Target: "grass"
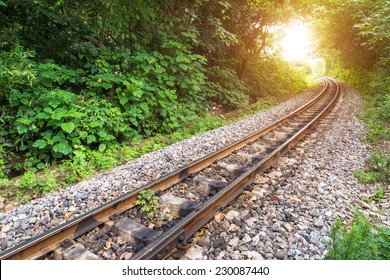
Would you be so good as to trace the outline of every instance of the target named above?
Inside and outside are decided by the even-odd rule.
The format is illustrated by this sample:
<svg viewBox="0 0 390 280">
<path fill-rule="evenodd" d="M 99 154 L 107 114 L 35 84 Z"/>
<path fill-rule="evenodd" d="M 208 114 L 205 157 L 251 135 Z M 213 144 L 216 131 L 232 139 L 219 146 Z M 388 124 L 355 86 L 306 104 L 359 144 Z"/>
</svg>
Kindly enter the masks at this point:
<svg viewBox="0 0 390 280">
<path fill-rule="evenodd" d="M 385 141 L 390 141 L 390 94 L 384 95 L 377 94 L 375 95 L 363 94 L 364 101 L 363 108 L 365 112 L 362 119 L 368 127 L 369 129 L 365 138 L 366 141 L 371 144 L 377 145 Z"/>
<path fill-rule="evenodd" d="M 355 215 L 352 222 L 349 224 L 342 224 L 341 220 L 339 219 L 333 224 L 329 235 L 330 239 L 326 244 L 327 252 L 325 259 L 330 260 L 390 260 L 390 229 L 382 226 L 377 226 L 373 228 L 368 220 L 359 212 L 355 209 Z"/>
</svg>

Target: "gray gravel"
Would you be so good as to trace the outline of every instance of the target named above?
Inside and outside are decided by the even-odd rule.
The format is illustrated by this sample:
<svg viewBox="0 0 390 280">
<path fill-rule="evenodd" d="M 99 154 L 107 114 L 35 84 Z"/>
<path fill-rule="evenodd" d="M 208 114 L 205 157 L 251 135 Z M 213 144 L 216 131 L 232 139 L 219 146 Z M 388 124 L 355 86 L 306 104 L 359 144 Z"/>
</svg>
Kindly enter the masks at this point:
<svg viewBox="0 0 390 280">
<path fill-rule="evenodd" d="M 309 91 L 290 100 L 272 108 L 258 113 L 236 123 L 216 129 L 180 142 L 155 152 L 150 153 L 126 164 L 65 189 L 60 193 L 49 194 L 42 198 L 34 200 L 29 203 L 19 207 L 11 209 L 6 212 L 0 213 L 0 225 L 1 229 L 0 240 L 0 251 L 14 246 L 32 237 L 82 214 L 152 180 L 164 175 L 176 169 L 227 145 L 275 121 L 303 105 L 315 96 L 314 91 Z"/>
<path fill-rule="evenodd" d="M 358 205 L 363 205 L 363 214 L 372 221 L 390 226 L 390 208 L 388 198 L 368 204 L 362 203 L 363 198 L 374 194 L 377 186 L 359 184 L 353 174 L 354 170 L 363 169 L 371 151 L 360 138 L 367 128 L 356 118 L 361 112 L 360 106 L 361 102 L 360 96 L 343 86 L 342 96 L 338 104 L 313 132 L 297 145 L 295 149 L 282 158 L 266 173 L 257 176 L 252 190 L 246 191 L 222 212 L 226 216 L 219 224 L 215 219 L 204 226 L 204 235 L 193 239 L 193 246 L 197 248 L 195 258 L 200 259 L 322 259 L 326 253 L 325 243 L 332 223 L 339 217 L 344 221 L 350 220 L 353 215 L 353 209 Z M 390 191 L 388 186 L 386 192 Z"/>
</svg>

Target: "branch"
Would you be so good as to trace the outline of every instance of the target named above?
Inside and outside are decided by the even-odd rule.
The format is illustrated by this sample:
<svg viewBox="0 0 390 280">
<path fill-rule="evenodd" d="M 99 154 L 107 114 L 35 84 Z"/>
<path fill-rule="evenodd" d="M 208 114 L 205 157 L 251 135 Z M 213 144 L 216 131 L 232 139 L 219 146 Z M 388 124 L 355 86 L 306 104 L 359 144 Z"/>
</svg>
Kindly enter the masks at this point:
<svg viewBox="0 0 390 280">
<path fill-rule="evenodd" d="M 87 35 L 81 35 L 83 38 L 91 42 L 95 45 L 100 48 L 105 48 L 104 42 L 97 39 L 91 36 Z M 80 28 L 78 26 L 72 25 L 73 28 L 76 32 L 81 33 L 80 30 Z"/>
<path fill-rule="evenodd" d="M 105 48 L 105 46 L 103 42 L 104 41 L 101 41 L 91 36 L 87 35 L 82 35 L 82 37 L 93 43 L 95 45 L 100 48 Z"/>
</svg>

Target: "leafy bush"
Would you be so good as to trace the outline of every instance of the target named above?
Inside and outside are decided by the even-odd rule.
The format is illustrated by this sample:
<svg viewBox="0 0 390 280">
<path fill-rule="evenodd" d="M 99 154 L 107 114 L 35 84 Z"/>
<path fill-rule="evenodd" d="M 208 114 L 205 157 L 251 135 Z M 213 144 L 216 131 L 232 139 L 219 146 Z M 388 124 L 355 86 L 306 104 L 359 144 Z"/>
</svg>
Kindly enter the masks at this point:
<svg viewBox="0 0 390 280">
<path fill-rule="evenodd" d="M 380 173 L 378 172 L 367 172 L 363 170 L 356 170 L 354 173 L 354 175 L 358 178 L 359 182 L 364 183 L 372 183 L 376 182 L 382 177 Z"/>
<path fill-rule="evenodd" d="M 210 80 L 207 87 L 207 94 L 210 100 L 214 101 L 216 103 L 223 104 L 232 108 L 242 107 L 249 103 L 249 99 L 247 95 L 247 89 L 243 81 L 242 81 L 237 77 L 237 73 L 229 67 L 225 66 L 221 63 L 223 65 L 219 65 L 213 66 L 208 68 L 208 76 Z"/>
<path fill-rule="evenodd" d="M 39 176 L 35 176 L 35 174 L 33 171 L 29 170 L 24 175 L 18 182 L 18 184 L 21 188 L 33 190 L 35 192 L 43 194 L 46 193 L 53 191 L 53 190 L 56 185 L 56 180 L 52 174 L 48 171 L 47 171 L 43 174 Z"/>
<path fill-rule="evenodd" d="M 371 155 L 370 159 L 368 161 L 369 168 L 366 171 L 362 170 L 358 170 L 354 172 L 355 176 L 359 179 L 360 182 L 365 183 L 370 183 L 381 182 L 390 183 L 390 155 L 381 154 L 375 150 Z"/>
<path fill-rule="evenodd" d="M 67 160 L 62 163 L 59 168 L 60 174 L 59 179 L 66 184 L 72 184 L 77 182 L 84 178 L 86 178 L 93 174 L 94 172 L 93 166 L 92 166 L 88 163 L 85 161 L 81 161 L 77 158 L 72 161 L 73 160 Z"/>
<path fill-rule="evenodd" d="M 4 159 L 3 159 L 5 156 L 4 150 L 2 146 L 0 144 L 0 179 L 5 178 L 6 178 L 6 176 L 4 172 L 5 168 L 6 168 L 5 165 L 6 164 Z"/>
<path fill-rule="evenodd" d="M 375 195 L 372 197 L 372 201 L 373 200 L 377 201 L 383 198 L 384 196 L 384 188 L 382 186 L 378 186 L 380 187 L 377 187 Z"/>
<path fill-rule="evenodd" d="M 19 151 L 26 153 L 37 160 L 28 162 L 40 168 L 56 159 L 71 158 L 79 153 L 81 147 L 102 152 L 114 145 L 130 142 L 140 134 L 149 136 L 157 132 L 169 132 L 182 126 L 186 121 L 193 117 L 202 99 L 201 88 L 205 83 L 202 65 L 204 61 L 203 57 L 191 54 L 184 46 L 174 42 L 167 42 L 163 47 L 165 54 L 155 51 L 150 53 L 139 47 L 136 55 L 132 56 L 126 51 L 114 57 L 108 50 L 107 55 L 94 63 L 98 65 L 110 65 L 116 62 L 109 59 L 118 59 L 122 63 L 116 65 L 114 73 L 110 73 L 112 67 L 104 68 L 96 68 L 91 64 L 88 71 L 68 69 L 50 62 L 37 65 L 32 62 L 30 69 L 36 74 L 30 79 L 25 79 L 24 83 L 18 81 L 20 74 L 16 82 L 12 76 L 1 76 L 6 84 L 18 83 L 21 87 L 14 87 L 12 95 L 6 97 L 15 112 L 15 118 L 8 118 L 6 125 L 10 130 L 1 133 L 8 141 L 12 141 Z M 19 47 L 14 50 L 22 57 L 32 57 L 31 53 L 24 53 Z M 77 93 L 70 90 L 77 87 L 82 89 Z M 8 68 L 3 68 L 5 74 Z M 21 63 L 20 68 L 26 66 Z"/>
<path fill-rule="evenodd" d="M 385 182 L 390 183 L 390 155 L 382 154 L 378 152 L 373 152 L 369 161 L 370 168 L 375 172 L 380 173 L 381 175 L 379 179 Z"/>
<path fill-rule="evenodd" d="M 11 185 L 11 181 L 9 179 L 5 178 L 0 178 L 0 189 L 8 187 Z"/>
<path fill-rule="evenodd" d="M 329 235 L 330 241 L 326 244 L 328 251 L 324 259 L 343 260 L 378 260 L 383 259 L 387 260 L 390 259 L 390 228 L 377 227 L 377 234 L 373 235 L 371 226 L 368 220 L 361 213 L 355 213 L 355 217 L 350 225 L 342 225 L 340 218 L 333 224 Z"/>
<path fill-rule="evenodd" d="M 146 190 L 140 191 L 137 197 L 135 204 L 141 206 L 140 212 L 144 214 L 145 219 L 152 222 L 155 220 L 156 211 L 159 207 L 157 199 L 155 199 L 155 193 L 152 189 L 148 189 Z"/>
</svg>

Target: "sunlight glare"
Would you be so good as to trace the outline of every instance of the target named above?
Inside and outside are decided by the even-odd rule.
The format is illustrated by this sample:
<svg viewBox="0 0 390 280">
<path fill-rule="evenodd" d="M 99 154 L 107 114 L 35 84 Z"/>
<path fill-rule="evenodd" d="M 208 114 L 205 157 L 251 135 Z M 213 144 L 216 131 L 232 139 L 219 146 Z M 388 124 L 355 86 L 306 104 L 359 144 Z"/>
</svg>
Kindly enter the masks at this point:
<svg viewBox="0 0 390 280">
<path fill-rule="evenodd" d="M 285 27 L 282 32 L 285 34 L 283 38 L 280 42 L 280 45 L 282 49 L 282 57 L 286 60 L 290 61 L 295 60 L 303 60 L 310 61 L 310 56 L 312 49 L 312 45 L 309 38 L 309 32 L 307 27 L 303 23 L 299 22 L 295 22 L 290 25 Z"/>
</svg>

